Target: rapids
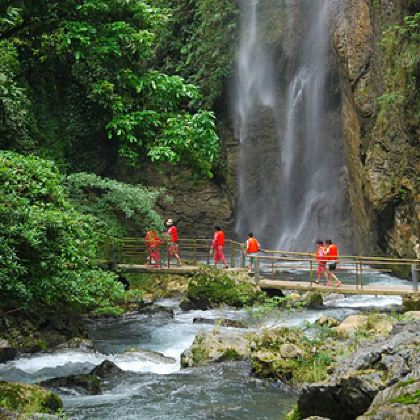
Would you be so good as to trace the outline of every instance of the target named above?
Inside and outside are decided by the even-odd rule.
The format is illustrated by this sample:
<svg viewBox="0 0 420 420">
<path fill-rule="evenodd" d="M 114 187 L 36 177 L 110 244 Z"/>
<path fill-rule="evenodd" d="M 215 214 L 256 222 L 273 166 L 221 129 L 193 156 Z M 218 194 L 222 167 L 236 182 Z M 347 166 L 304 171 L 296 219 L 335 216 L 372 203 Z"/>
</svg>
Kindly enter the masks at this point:
<svg viewBox="0 0 420 420">
<path fill-rule="evenodd" d="M 194 318 L 226 318 L 246 320 L 252 330 L 281 326 L 302 326 L 324 315 L 342 319 L 367 307 L 387 309 L 401 305 L 401 297 L 345 296 L 337 294 L 327 296 L 324 308 L 319 310 L 307 309 L 296 311 L 288 311 L 257 317 L 249 310 L 228 308 L 184 312 L 179 307 L 179 300 L 173 299 L 161 300 L 157 304 L 174 310 L 174 318 L 167 314 L 143 315 L 129 315 L 121 318 L 89 322 L 89 328 L 97 351 L 64 350 L 26 355 L 5 364 L 0 364 L 0 379 L 33 383 L 55 377 L 88 372 L 105 359 L 111 360 L 121 368 L 132 372 L 111 379 L 103 384 L 103 394 L 95 396 L 78 395 L 74 390 L 60 389 L 65 412 L 69 419 L 200 419 L 204 418 L 231 419 L 281 419 L 294 403 L 296 396 L 292 390 L 281 384 L 272 385 L 252 377 L 249 364 L 244 362 L 231 362 L 190 369 L 180 369 L 180 353 L 191 344 L 197 332 L 204 329 L 209 330 L 215 326 L 193 323 Z M 372 281 L 399 286 L 403 281 L 380 273 Z M 220 328 L 227 331 L 232 329 Z"/>
</svg>

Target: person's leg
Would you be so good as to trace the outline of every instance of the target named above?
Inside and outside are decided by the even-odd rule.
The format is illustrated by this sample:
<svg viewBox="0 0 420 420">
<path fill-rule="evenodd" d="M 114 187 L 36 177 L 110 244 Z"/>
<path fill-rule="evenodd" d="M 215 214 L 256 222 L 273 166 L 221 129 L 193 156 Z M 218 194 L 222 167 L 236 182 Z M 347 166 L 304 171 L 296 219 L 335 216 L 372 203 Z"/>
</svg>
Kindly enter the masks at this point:
<svg viewBox="0 0 420 420">
<path fill-rule="evenodd" d="M 223 251 L 223 247 L 224 246 L 220 245 L 220 251 L 221 259 L 224 264 L 224 268 L 226 269 L 228 268 L 227 263 L 227 261 Z"/>
</svg>

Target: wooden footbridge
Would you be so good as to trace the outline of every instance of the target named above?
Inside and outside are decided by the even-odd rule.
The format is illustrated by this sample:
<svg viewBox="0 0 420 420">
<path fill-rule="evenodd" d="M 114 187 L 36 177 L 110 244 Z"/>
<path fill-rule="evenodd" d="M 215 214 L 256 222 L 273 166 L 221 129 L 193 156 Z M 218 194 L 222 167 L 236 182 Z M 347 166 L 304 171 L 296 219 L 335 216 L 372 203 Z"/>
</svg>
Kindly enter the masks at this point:
<svg viewBox="0 0 420 420">
<path fill-rule="evenodd" d="M 377 295 L 420 295 L 418 288 L 417 278 L 420 259 L 399 259 L 383 257 L 349 256 L 340 256 L 340 263 L 335 273 L 343 284 L 338 288 L 315 284 L 317 265 L 314 253 L 279 251 L 281 250 L 264 250 L 254 259 L 250 275 L 254 277 L 262 289 L 293 290 L 315 290 L 346 294 Z M 160 261 L 153 262 L 153 266 L 146 264 L 147 252 L 144 239 L 140 238 L 124 238 L 105 241 L 103 248 L 103 254 L 99 256 L 98 263 L 120 273 L 138 273 L 191 275 L 199 270 L 200 265 L 212 264 L 212 257 L 210 253 L 211 239 L 183 239 L 179 241 L 180 254 L 183 262 L 181 266 L 176 265 L 176 261 L 169 258 L 169 250 L 167 245 L 161 245 L 160 250 Z M 228 265 L 227 271 L 246 271 L 247 262 L 244 255 L 244 244 L 231 240 L 225 240 L 225 253 Z M 412 282 L 401 280 L 401 285 L 395 286 L 387 286 L 385 281 L 380 281 L 386 274 L 403 273 L 405 277 L 411 276 Z"/>
</svg>

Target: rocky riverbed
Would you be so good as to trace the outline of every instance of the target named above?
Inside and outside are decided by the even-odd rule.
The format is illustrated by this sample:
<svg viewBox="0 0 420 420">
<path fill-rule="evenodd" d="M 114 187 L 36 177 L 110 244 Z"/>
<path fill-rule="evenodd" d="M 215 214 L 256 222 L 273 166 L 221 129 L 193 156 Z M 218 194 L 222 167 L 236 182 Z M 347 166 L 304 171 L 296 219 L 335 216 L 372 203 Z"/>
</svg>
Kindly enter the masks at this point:
<svg viewBox="0 0 420 420">
<path fill-rule="evenodd" d="M 216 418 L 266 419 L 283 418 L 296 405 L 290 416 L 296 419 L 317 414 L 331 419 L 352 418 L 365 413 L 390 412 L 398 402 L 400 412 L 405 404 L 409 413 L 414 413 L 418 403 L 416 386 L 418 373 L 413 367 L 418 357 L 417 312 L 398 313 L 402 308 L 400 298 L 349 298 L 339 295 L 328 295 L 290 293 L 261 300 L 261 291 L 253 284 L 239 289 L 222 274 L 209 276 L 213 285 L 209 288 L 204 280 L 196 281 L 179 297 L 129 307 L 130 312 L 121 317 L 103 317 L 87 320 L 85 327 L 91 339 L 78 337 L 36 353 L 19 352 L 14 359 L 0 365 L 0 379 L 11 382 L 27 382 L 26 390 L 36 383 L 60 396 L 65 414 L 72 419 L 149 418 L 153 419 Z M 180 307 L 181 301 L 192 297 L 203 304 L 202 309 L 184 310 Z M 226 296 L 240 308 L 228 306 L 221 302 L 223 285 L 230 291 Z M 326 413 L 321 396 L 327 396 L 336 402 L 336 406 L 326 404 L 331 410 Z M 353 386 L 358 405 L 352 403 L 348 395 Z M 28 409 L 20 407 L 18 411 L 28 413 L 32 406 L 39 410 L 39 404 L 31 404 Z M 6 410 L 13 411 L 3 398 L 2 403 Z M 342 410 L 347 411 L 347 406 L 353 409 L 343 418 Z M 240 291 L 240 298 L 232 293 L 235 289 Z M 390 404 L 382 403 L 388 397 Z"/>
</svg>

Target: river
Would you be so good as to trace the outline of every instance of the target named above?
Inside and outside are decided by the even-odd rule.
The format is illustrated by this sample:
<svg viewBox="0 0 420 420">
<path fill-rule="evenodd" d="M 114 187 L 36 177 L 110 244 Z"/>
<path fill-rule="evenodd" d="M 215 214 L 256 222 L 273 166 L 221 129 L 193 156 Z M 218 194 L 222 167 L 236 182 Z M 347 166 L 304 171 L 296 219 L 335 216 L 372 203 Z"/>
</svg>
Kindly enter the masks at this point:
<svg viewBox="0 0 420 420">
<path fill-rule="evenodd" d="M 103 384 L 103 394 L 95 396 L 82 395 L 72 390 L 61 389 L 60 394 L 63 400 L 65 414 L 70 419 L 282 419 L 296 400 L 296 394 L 284 384 L 273 384 L 254 378 L 248 362 L 228 362 L 200 368 L 180 369 L 180 353 L 192 343 L 197 332 L 203 329 L 213 329 L 214 325 L 194 324 L 193 318 L 226 318 L 246 320 L 251 329 L 279 326 L 302 326 L 324 315 L 342 319 L 367 307 L 386 308 L 399 307 L 402 298 L 394 297 L 353 296 L 331 295 L 325 299 L 325 308 L 318 310 L 283 311 L 257 318 L 250 310 L 236 310 L 228 307 L 213 310 L 184 312 L 179 307 L 179 299 L 160 300 L 158 304 L 173 310 L 173 318 L 168 310 L 152 315 L 130 315 L 123 318 L 89 322 L 89 328 L 97 351 L 86 351 L 71 349 L 22 356 L 16 360 L 0 365 L 0 379 L 33 383 L 47 379 L 81 373 L 86 373 L 106 359 L 113 361 L 121 368 L 133 372 L 117 376 Z M 380 273 L 379 277 L 372 277 L 372 282 L 396 285 L 408 283 Z M 223 327 L 221 330 L 243 332 L 244 330 Z"/>
</svg>

